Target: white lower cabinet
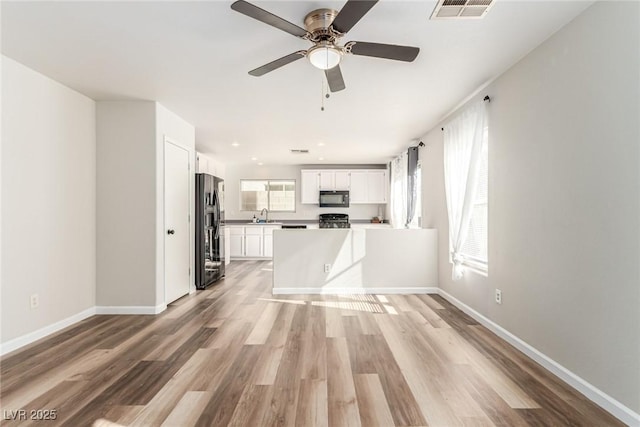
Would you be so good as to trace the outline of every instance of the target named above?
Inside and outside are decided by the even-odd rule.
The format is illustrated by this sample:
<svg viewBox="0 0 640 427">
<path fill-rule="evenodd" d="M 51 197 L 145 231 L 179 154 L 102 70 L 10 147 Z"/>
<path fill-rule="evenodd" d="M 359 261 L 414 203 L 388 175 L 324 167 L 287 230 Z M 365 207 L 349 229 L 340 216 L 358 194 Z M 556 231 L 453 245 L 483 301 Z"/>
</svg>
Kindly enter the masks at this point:
<svg viewBox="0 0 640 427">
<path fill-rule="evenodd" d="M 251 225 L 249 226 L 228 226 L 231 231 L 230 235 L 231 257 L 235 259 L 250 258 L 271 258 L 273 255 L 273 230 L 280 228 L 280 226 L 266 225 Z"/>
<path fill-rule="evenodd" d="M 266 257 L 273 257 L 273 236 L 271 235 L 266 235 L 264 236 L 263 237 L 263 255 Z"/>
<path fill-rule="evenodd" d="M 230 231 L 229 237 L 230 245 L 230 255 L 232 258 L 243 257 L 244 255 L 244 227 L 227 226 Z"/>
<path fill-rule="evenodd" d="M 269 258 L 273 257 L 273 231 L 282 227 L 279 226 L 263 226 L 263 256 Z"/>
<path fill-rule="evenodd" d="M 245 251 L 244 256 L 251 257 L 258 257 L 262 256 L 261 249 L 261 243 L 262 237 L 255 235 L 245 235 Z"/>
<path fill-rule="evenodd" d="M 249 227 L 245 227 L 245 251 L 244 255 L 248 257 L 258 257 L 262 256 L 262 252 L 261 248 L 262 244 L 262 226 L 251 226 Z"/>
<path fill-rule="evenodd" d="M 228 265 L 230 262 L 231 252 L 231 248 L 230 244 L 231 240 L 230 235 L 230 231 L 226 226 L 224 229 L 224 245 L 225 261 L 225 265 Z"/>
</svg>

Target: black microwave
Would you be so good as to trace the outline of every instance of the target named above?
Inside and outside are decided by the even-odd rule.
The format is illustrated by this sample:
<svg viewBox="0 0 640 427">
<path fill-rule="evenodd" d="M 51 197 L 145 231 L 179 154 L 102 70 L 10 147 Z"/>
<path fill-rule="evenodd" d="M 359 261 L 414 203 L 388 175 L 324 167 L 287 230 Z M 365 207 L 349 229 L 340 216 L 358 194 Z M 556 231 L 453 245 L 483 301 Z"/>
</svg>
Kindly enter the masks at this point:
<svg viewBox="0 0 640 427">
<path fill-rule="evenodd" d="M 349 207 L 349 191 L 320 191 L 319 196 L 319 207 Z"/>
</svg>

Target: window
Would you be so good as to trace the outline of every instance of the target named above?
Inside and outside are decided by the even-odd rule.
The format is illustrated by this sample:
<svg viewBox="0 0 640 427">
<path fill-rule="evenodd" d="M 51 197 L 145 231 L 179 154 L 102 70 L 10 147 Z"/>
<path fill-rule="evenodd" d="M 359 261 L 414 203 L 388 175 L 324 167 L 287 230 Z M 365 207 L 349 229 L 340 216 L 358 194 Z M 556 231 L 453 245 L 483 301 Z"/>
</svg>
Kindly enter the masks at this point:
<svg viewBox="0 0 640 427">
<path fill-rule="evenodd" d="M 421 161 L 419 160 L 417 164 L 416 173 L 416 189 L 415 212 L 413 218 L 410 224 L 409 223 L 409 228 L 422 228 L 422 182 Z"/>
<path fill-rule="evenodd" d="M 488 271 L 487 241 L 488 233 L 487 215 L 488 209 L 487 201 L 488 189 L 488 129 L 487 110 L 485 101 L 478 101 L 467 106 L 443 127 L 445 189 L 449 227 L 449 260 L 452 264 L 452 281 L 460 280 L 464 275 L 465 265 L 484 272 Z"/>
<path fill-rule="evenodd" d="M 240 180 L 240 196 L 241 204 L 240 209 L 244 211 L 259 211 L 266 207 L 270 212 L 275 211 L 295 212 L 295 180 Z"/>
<path fill-rule="evenodd" d="M 471 213 L 471 220 L 469 226 L 466 240 L 461 249 L 463 255 L 465 260 L 465 264 L 486 271 L 488 263 L 488 142 L 488 128 L 485 128 L 478 175 L 477 190 Z"/>
</svg>

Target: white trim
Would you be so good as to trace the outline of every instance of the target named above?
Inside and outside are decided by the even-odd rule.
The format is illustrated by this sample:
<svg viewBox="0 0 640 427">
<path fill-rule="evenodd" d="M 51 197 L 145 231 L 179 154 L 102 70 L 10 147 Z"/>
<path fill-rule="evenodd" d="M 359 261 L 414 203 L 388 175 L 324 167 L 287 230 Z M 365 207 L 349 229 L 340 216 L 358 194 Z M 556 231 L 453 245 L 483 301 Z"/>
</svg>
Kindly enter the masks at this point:
<svg viewBox="0 0 640 427">
<path fill-rule="evenodd" d="M 195 212 L 192 208 L 196 203 L 192 200 L 192 196 L 195 192 L 194 183 L 195 175 L 191 171 L 191 162 L 193 154 L 193 150 L 183 145 L 164 134 L 163 133 L 162 174 L 163 226 L 161 232 L 163 240 L 162 255 L 163 271 L 162 276 L 164 297 L 165 303 L 170 303 L 186 295 L 190 295 L 193 289 L 195 292 L 195 274 L 192 273 L 195 257 L 195 228 L 191 225 L 195 223 Z M 167 302 L 167 293 L 166 284 L 167 266 L 166 257 L 167 235 L 164 231 L 168 229 L 166 222 L 166 181 L 167 143 L 187 152 L 188 166 L 187 176 L 188 186 L 188 215 L 187 227 L 189 234 L 189 265 L 190 265 L 188 281 L 188 292 L 182 295 L 174 300 Z M 158 313 L 138 313 L 141 314 L 159 314 Z M 190 218 L 194 218 L 193 223 Z"/>
<path fill-rule="evenodd" d="M 96 314 L 96 307 L 92 307 L 81 312 L 42 328 L 11 340 L 4 343 L 0 344 L 0 355 L 4 355 L 34 342 L 40 339 L 48 336 L 83 320 Z"/>
<path fill-rule="evenodd" d="M 155 315 L 160 313 L 167 309 L 167 305 L 163 303 L 154 307 L 155 306 L 99 306 L 95 307 L 95 314 L 102 315 Z"/>
<path fill-rule="evenodd" d="M 542 366 L 547 370 L 558 377 L 570 386 L 629 426 L 640 426 L 640 415 L 613 398 L 549 357 L 535 348 L 457 299 L 442 289 L 438 289 L 438 293 L 454 305 L 486 327 L 498 336 L 509 343 Z"/>
<path fill-rule="evenodd" d="M 340 295 L 351 294 L 438 294 L 438 287 L 385 287 L 347 288 L 329 287 L 325 288 L 311 287 L 298 287 L 294 288 L 272 288 L 272 295 L 311 294 Z"/>
</svg>

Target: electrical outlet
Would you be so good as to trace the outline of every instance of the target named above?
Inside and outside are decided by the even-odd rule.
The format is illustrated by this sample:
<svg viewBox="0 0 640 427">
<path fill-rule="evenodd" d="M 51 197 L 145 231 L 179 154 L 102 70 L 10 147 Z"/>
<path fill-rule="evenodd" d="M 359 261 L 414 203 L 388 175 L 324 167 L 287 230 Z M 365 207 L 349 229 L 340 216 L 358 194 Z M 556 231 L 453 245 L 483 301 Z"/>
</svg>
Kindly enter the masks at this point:
<svg viewBox="0 0 640 427">
<path fill-rule="evenodd" d="M 33 309 L 37 308 L 39 305 L 39 298 L 38 294 L 32 294 L 30 297 L 30 308 Z"/>
<path fill-rule="evenodd" d="M 329 273 L 331 269 L 331 264 L 324 264 L 324 271 L 325 273 Z"/>
<path fill-rule="evenodd" d="M 495 289 L 495 302 L 498 304 L 502 304 L 502 294 L 500 289 Z"/>
</svg>

